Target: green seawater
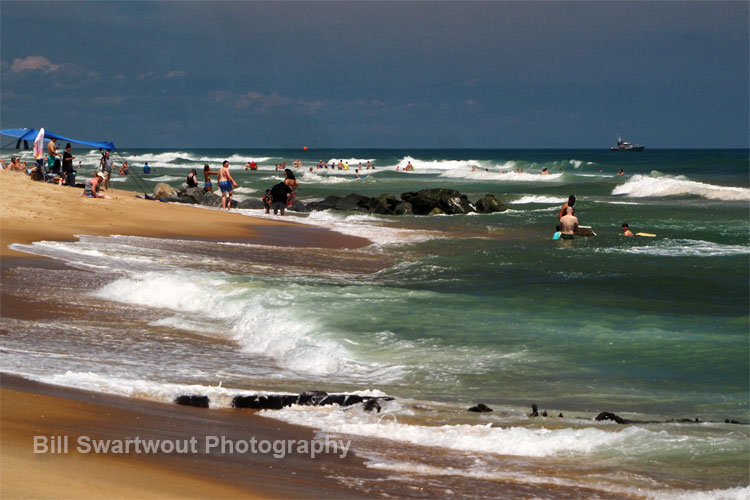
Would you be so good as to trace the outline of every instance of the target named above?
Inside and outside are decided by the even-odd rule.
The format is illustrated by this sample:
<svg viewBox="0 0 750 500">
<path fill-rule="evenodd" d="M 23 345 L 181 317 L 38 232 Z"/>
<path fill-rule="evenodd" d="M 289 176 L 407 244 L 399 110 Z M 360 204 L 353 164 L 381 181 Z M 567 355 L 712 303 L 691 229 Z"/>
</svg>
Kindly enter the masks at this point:
<svg viewBox="0 0 750 500">
<path fill-rule="evenodd" d="M 241 197 L 258 197 L 283 177 L 272 166 L 300 158 L 304 168 L 294 170 L 301 185 L 297 195 L 304 202 L 355 192 L 369 196 L 438 187 L 457 189 L 473 200 L 489 192 L 510 206 L 509 212 L 489 215 L 421 217 L 370 216 L 374 225 L 428 233 L 436 237 L 386 245 L 394 265 L 359 283 L 299 280 L 309 297 L 318 297 L 326 307 L 297 304 L 297 308 L 310 307 L 328 334 L 357 342 L 348 349 L 372 362 L 403 367 L 405 375 L 389 388 L 420 398 L 517 403 L 531 401 L 571 408 L 639 411 L 676 416 L 747 419 L 750 366 L 748 260 L 750 253 L 750 170 L 747 150 L 646 151 L 639 153 L 580 150 L 426 150 L 404 151 L 372 150 L 186 150 L 182 152 L 132 150 L 119 152 L 136 171 L 150 157 L 155 173 L 119 184 L 132 190 L 161 178 L 178 187 L 188 170 L 208 163 L 216 170 L 221 160 L 229 158 Z M 567 241 L 552 241 L 557 211 L 570 194 L 577 195 L 576 211 L 580 224 L 592 226 L 598 236 Z M 627 221 L 635 232 L 656 233 L 656 238 L 623 238 L 620 223 Z M 318 161 L 331 162 L 348 160 L 350 171 L 317 170 Z M 362 170 L 363 179 L 354 179 L 354 169 L 370 160 L 377 170 Z M 253 158 L 259 162 L 259 171 L 245 171 L 242 166 Z M 339 224 L 359 214 L 330 213 Z M 399 170 L 410 160 L 417 168 L 408 174 Z M 547 167 L 550 176 L 538 175 Z"/>
</svg>

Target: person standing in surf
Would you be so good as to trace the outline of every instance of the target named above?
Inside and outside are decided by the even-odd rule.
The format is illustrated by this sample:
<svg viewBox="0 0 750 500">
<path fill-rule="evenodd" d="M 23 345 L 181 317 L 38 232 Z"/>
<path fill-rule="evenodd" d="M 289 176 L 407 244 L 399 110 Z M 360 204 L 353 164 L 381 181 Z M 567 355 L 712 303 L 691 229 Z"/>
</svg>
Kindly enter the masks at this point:
<svg viewBox="0 0 750 500">
<path fill-rule="evenodd" d="M 572 208 L 574 207 L 576 201 L 576 197 L 574 195 L 570 195 L 568 200 L 562 207 L 559 213 L 558 218 L 560 220 L 566 215 L 568 207 Z M 573 209 L 573 215 L 576 211 Z"/>
<path fill-rule="evenodd" d="M 233 188 L 237 187 L 236 183 L 229 172 L 229 162 L 225 159 L 218 173 L 218 181 L 220 189 L 222 193 L 222 210 L 230 211 L 233 194 Z"/>
<path fill-rule="evenodd" d="M 291 195 L 287 203 L 287 207 L 291 207 L 291 206 L 296 200 L 296 191 L 299 183 L 296 179 L 295 175 L 291 169 L 285 169 L 285 178 L 284 182 L 291 190 Z"/>
<path fill-rule="evenodd" d="M 578 227 L 578 219 L 573 214 L 574 210 L 572 206 L 566 207 L 566 214 L 560 220 L 560 227 L 561 237 L 564 239 L 573 239 L 575 232 Z"/>
</svg>

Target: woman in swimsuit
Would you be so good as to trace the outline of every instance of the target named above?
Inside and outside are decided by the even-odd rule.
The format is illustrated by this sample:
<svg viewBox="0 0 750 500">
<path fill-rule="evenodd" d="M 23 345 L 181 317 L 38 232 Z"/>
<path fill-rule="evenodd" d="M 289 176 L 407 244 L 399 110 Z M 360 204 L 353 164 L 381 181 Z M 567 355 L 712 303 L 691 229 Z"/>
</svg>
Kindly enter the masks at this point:
<svg viewBox="0 0 750 500">
<path fill-rule="evenodd" d="M 287 203 L 288 208 L 293 204 L 296 199 L 296 190 L 299 184 L 292 170 L 288 169 L 285 169 L 285 174 L 286 178 L 284 182 L 292 191 L 291 195 Z"/>
<path fill-rule="evenodd" d="M 216 172 L 212 172 L 208 164 L 204 164 L 204 192 L 213 192 L 211 179 L 210 176 L 219 174 Z"/>
</svg>

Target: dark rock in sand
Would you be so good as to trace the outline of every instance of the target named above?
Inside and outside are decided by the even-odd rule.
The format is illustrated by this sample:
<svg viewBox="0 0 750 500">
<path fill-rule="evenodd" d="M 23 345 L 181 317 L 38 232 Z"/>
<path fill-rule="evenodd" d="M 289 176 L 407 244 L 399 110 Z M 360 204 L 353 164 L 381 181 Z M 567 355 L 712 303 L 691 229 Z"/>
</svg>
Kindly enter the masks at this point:
<svg viewBox="0 0 750 500">
<path fill-rule="evenodd" d="M 221 207 L 221 203 L 222 197 L 214 193 L 205 193 L 202 199 L 200 204 L 204 206 L 215 207 Z M 231 203 L 230 208 L 238 208 L 238 202 L 233 199 Z"/>
<path fill-rule="evenodd" d="M 175 403 L 180 405 L 197 407 L 204 408 L 209 408 L 209 399 L 207 396 L 187 395 L 182 395 L 175 398 Z"/>
<path fill-rule="evenodd" d="M 184 198 L 186 203 L 200 204 L 204 196 L 205 192 L 202 187 L 192 187 L 184 190 L 184 194 L 180 197 Z"/>
<path fill-rule="evenodd" d="M 262 201 L 254 198 L 249 198 L 251 199 L 246 199 L 238 203 L 237 208 L 242 209 L 264 209 Z"/>
<path fill-rule="evenodd" d="M 539 416 L 538 409 L 536 404 L 532 404 L 532 413 L 528 416 L 533 417 L 537 417 Z"/>
<path fill-rule="evenodd" d="M 493 412 L 493 409 L 482 403 L 480 403 L 475 406 L 469 408 L 467 411 L 472 412 L 484 413 L 485 412 Z"/>
<path fill-rule="evenodd" d="M 395 210 L 398 205 L 401 204 L 401 200 L 392 194 L 386 194 L 370 198 L 369 203 L 369 209 L 371 213 L 382 215 L 395 215 Z"/>
<path fill-rule="evenodd" d="M 365 196 L 352 193 L 343 198 L 338 196 L 332 195 L 327 197 L 323 200 L 310 203 L 305 206 L 305 211 L 339 210 L 344 211 L 350 211 L 369 212 L 370 198 Z"/>
<path fill-rule="evenodd" d="M 232 406 L 236 408 L 261 409 L 280 409 L 296 403 L 298 398 L 297 395 L 252 395 L 248 396 L 235 396 L 232 401 Z"/>
<path fill-rule="evenodd" d="M 378 401 L 378 398 L 373 398 L 368 401 L 364 406 L 364 411 L 366 411 L 370 412 L 376 409 L 379 414 L 381 410 L 381 407 Z"/>
<path fill-rule="evenodd" d="M 426 189 L 415 192 L 401 193 L 401 199 L 411 204 L 414 215 L 429 215 L 437 208 L 446 214 L 465 214 L 475 211 L 474 206 L 468 201 L 467 197 L 456 190 L 450 189 L 437 188 L 435 189 Z"/>
<path fill-rule="evenodd" d="M 309 212 L 309 211 L 305 205 L 298 200 L 295 200 L 292 204 L 291 206 L 287 207 L 287 210 L 301 213 L 305 213 Z"/>
<path fill-rule="evenodd" d="M 393 210 L 394 215 L 408 215 L 413 213 L 412 206 L 409 202 L 403 201 L 396 205 Z"/>
<path fill-rule="evenodd" d="M 483 198 L 479 199 L 474 205 L 478 213 L 489 213 L 502 212 L 508 210 L 508 207 L 495 198 L 492 194 L 486 194 Z"/>
<path fill-rule="evenodd" d="M 302 393 L 298 396 L 296 404 L 302 405 L 313 406 L 317 406 L 323 404 L 332 404 L 332 402 L 328 403 L 323 402 L 330 396 L 324 391 L 307 391 Z"/>
<path fill-rule="evenodd" d="M 622 418 L 613 413 L 607 412 L 602 412 L 595 417 L 595 421 L 604 421 L 609 420 L 614 421 L 619 424 L 627 424 L 632 422 Z"/>
</svg>

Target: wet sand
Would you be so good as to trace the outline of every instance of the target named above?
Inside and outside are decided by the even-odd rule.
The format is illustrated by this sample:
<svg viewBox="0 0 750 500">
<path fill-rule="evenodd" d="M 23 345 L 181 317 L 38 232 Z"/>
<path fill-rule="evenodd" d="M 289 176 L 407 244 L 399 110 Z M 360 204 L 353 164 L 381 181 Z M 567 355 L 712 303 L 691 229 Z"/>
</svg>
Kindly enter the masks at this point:
<svg viewBox="0 0 750 500">
<path fill-rule="evenodd" d="M 222 436 L 229 440 L 313 440 L 314 434 L 312 430 L 260 417 L 248 410 L 221 410 L 194 408 L 101 394 L 39 383 L 3 373 L 0 377 L 0 405 L 2 409 L 0 451 L 2 470 L 0 498 L 198 498 L 358 498 L 370 495 L 341 485 L 329 475 L 368 474 L 360 459 L 350 452 L 343 458 L 334 453 L 320 455 L 312 459 L 308 455 L 290 454 L 281 459 L 272 454 L 222 453 L 219 447 L 205 451 L 205 436 Z M 147 454 L 83 453 L 81 436 L 99 440 L 143 439 L 196 440 L 198 453 L 182 454 Z M 34 453 L 34 436 L 68 436 L 68 453 L 46 453 Z M 40 437 L 38 451 L 44 451 Z"/>
<path fill-rule="evenodd" d="M 255 416 L 252 411 L 200 409 L 107 395 L 37 383 L 4 373 L 0 378 L 0 460 L 2 476 L 0 491 L 1 498 L 361 498 L 369 494 L 342 486 L 333 476 L 371 475 L 351 450 L 343 460 L 339 455 L 287 455 L 282 459 L 266 454 L 203 452 L 187 454 L 81 454 L 73 450 L 79 436 L 116 440 L 139 438 L 205 441 L 206 436 L 224 436 L 230 440 L 313 440 L 314 431 Z M 329 248 L 357 248 L 369 244 L 368 240 L 280 220 L 259 219 L 232 213 L 138 199 L 133 192 L 109 189 L 110 199 L 90 199 L 79 196 L 83 190 L 33 181 L 23 174 L 0 170 L 4 195 L 0 200 L 0 263 L 5 270 L 17 266 L 59 268 L 64 265 L 7 248 L 14 243 L 28 244 L 40 240 L 73 241 L 77 235 L 123 235 L 253 242 L 259 244 Z M 76 312 L 32 303 L 7 291 L 24 285 L 8 282 L 14 274 L 4 272 L 0 312 L 3 318 L 61 316 Z M 34 435 L 67 436 L 71 452 L 64 454 L 34 453 Z"/>
</svg>

